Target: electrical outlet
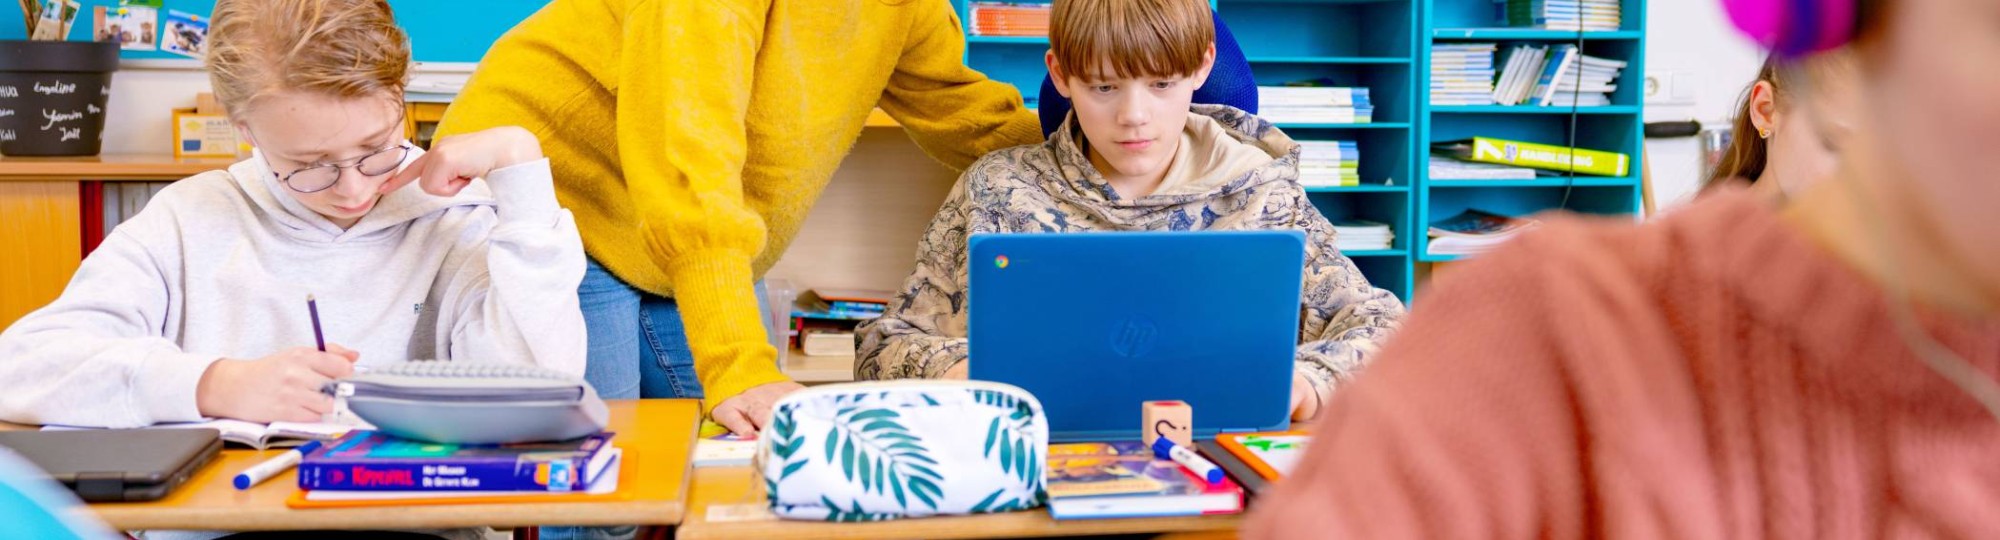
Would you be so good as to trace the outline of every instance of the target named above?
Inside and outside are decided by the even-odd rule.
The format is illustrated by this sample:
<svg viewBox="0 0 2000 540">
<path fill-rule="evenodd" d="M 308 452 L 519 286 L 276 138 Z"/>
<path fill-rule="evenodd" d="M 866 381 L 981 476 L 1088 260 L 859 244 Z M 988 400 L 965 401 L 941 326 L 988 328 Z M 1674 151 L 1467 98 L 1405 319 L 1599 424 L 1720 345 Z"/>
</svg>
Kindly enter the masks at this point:
<svg viewBox="0 0 2000 540">
<path fill-rule="evenodd" d="M 1644 101 L 1647 105 L 1696 105 L 1696 95 L 1697 77 L 1692 73 L 1669 71 L 1648 71 L 1644 77 L 1642 90 Z"/>
</svg>

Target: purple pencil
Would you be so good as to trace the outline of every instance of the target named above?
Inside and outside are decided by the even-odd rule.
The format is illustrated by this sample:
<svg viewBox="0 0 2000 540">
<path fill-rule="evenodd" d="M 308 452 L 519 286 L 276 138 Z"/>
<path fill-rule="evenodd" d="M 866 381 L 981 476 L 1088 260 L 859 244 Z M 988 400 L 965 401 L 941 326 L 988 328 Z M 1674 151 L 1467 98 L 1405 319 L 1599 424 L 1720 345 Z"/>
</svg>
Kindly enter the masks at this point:
<svg viewBox="0 0 2000 540">
<path fill-rule="evenodd" d="M 308 302 L 308 306 L 316 342 L 319 352 L 326 352 L 326 348 L 321 327 L 319 316 L 317 310 L 315 296 L 309 293 L 307 298 Z"/>
</svg>

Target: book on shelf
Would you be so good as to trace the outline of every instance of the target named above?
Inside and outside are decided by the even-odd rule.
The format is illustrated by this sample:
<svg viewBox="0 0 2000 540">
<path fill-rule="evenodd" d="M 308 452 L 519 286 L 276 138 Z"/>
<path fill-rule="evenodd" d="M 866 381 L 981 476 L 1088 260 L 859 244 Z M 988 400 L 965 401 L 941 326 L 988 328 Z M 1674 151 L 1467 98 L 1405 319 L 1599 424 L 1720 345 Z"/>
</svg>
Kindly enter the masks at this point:
<svg viewBox="0 0 2000 540">
<path fill-rule="evenodd" d="M 1476 255 L 1489 251 L 1524 232 L 1539 226 L 1538 220 L 1511 217 L 1473 209 L 1468 209 L 1455 216 L 1431 225 L 1428 232 L 1430 239 L 1427 251 L 1432 255 Z"/>
<path fill-rule="evenodd" d="M 1023 37 L 1045 37 L 1049 35 L 1051 4 L 1044 3 L 978 2 L 972 2 L 969 7 L 969 15 L 972 20 L 970 27 L 973 36 Z"/>
<path fill-rule="evenodd" d="M 1222 483 L 1212 485 L 1173 461 L 1155 459 L 1151 450 L 1138 441 L 1051 444 L 1048 451 L 1048 504 L 1050 515 L 1056 520 L 1144 517 L 1186 516 L 1239 513 L 1243 507 L 1243 488 L 1233 480 L 1225 477 Z"/>
<path fill-rule="evenodd" d="M 204 421 L 155 424 L 147 427 L 151 429 L 214 429 L 225 442 L 260 450 L 296 447 L 314 440 L 333 440 L 356 430 L 371 430 L 373 426 L 350 414 L 341 414 L 335 421 L 317 422 L 274 422 L 266 424 L 233 419 L 216 419 Z M 55 425 L 47 425 L 41 429 L 48 431 L 86 430 L 95 428 Z"/>
<path fill-rule="evenodd" d="M 1354 186 L 1360 184 L 1360 158 L 1357 141 L 1316 141 L 1306 140 L 1297 142 L 1300 146 L 1299 181 L 1302 185 L 1310 187 L 1337 186 Z"/>
<path fill-rule="evenodd" d="M 1496 73 L 1493 60 L 1498 46 L 1492 43 L 1472 43 L 1468 44 L 1441 44 L 1434 46 L 1432 53 L 1429 102 L 1434 105 L 1486 105 L 1494 103 L 1494 86 Z"/>
<path fill-rule="evenodd" d="M 856 355 L 855 333 L 851 331 L 840 331 L 825 329 L 805 330 L 802 335 L 800 346 L 803 353 L 809 356 L 852 356 Z"/>
<path fill-rule="evenodd" d="M 1627 63 L 1620 61 L 1594 57 L 1582 54 L 1575 45 L 1558 45 L 1551 49 L 1550 58 L 1542 68 L 1542 73 L 1535 86 L 1530 104 L 1538 106 L 1561 106 L 1565 100 L 1573 105 L 1585 102 L 1584 96 L 1594 94 L 1603 100 L 1588 99 L 1589 102 L 1609 103 L 1609 93 L 1616 90 L 1616 82 Z M 1569 98 L 1560 94 L 1579 94 L 1578 98 Z"/>
<path fill-rule="evenodd" d="M 1433 143 L 1432 153 L 1460 160 L 1550 170 L 1568 173 L 1620 177 L 1629 175 L 1631 165 L 1629 156 L 1622 153 L 1481 137 Z"/>
<path fill-rule="evenodd" d="M 1614 31 L 1620 29 L 1622 22 L 1622 4 L 1617 0 L 1506 0 L 1505 13 L 1508 26 L 1577 31 Z"/>
<path fill-rule="evenodd" d="M 613 461 L 611 432 L 565 441 L 490 445 L 441 444 L 402 439 L 374 431 L 355 431 L 327 444 L 304 457 L 298 467 L 298 482 L 300 489 L 329 491 L 540 492 L 584 491 Z"/>
<path fill-rule="evenodd" d="M 1349 219 L 1331 222 L 1334 228 L 1337 248 L 1342 251 L 1381 250 L 1393 249 L 1395 235 L 1391 226 L 1385 223 L 1355 219 Z"/>
<path fill-rule="evenodd" d="M 1535 169 L 1506 165 L 1465 161 L 1436 154 L 1429 156 L 1428 167 L 1429 178 L 1434 181 L 1495 180 L 1533 180 L 1542 174 Z"/>
<path fill-rule="evenodd" d="M 1274 123 L 1372 123 L 1373 106 L 1369 89 L 1364 87 L 1305 86 L 1311 84 L 1322 84 L 1322 81 L 1306 81 L 1295 85 L 1258 87 L 1259 116 Z"/>
</svg>

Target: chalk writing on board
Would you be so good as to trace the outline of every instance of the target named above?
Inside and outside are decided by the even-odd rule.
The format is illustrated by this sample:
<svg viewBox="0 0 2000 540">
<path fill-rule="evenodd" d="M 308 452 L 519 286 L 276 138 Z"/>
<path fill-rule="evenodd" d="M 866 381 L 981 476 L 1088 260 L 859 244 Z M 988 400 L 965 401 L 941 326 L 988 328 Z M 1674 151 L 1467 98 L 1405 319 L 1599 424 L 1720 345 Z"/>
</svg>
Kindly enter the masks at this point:
<svg viewBox="0 0 2000 540">
<path fill-rule="evenodd" d="M 0 141 L 16 141 L 16 136 L 14 130 L 0 130 Z"/>
<path fill-rule="evenodd" d="M 0 86 L 0 98 L 13 98 L 20 97 L 17 88 L 12 86 Z"/>
<path fill-rule="evenodd" d="M 16 115 L 14 109 L 0 109 L 0 118 L 8 117 Z"/>
<path fill-rule="evenodd" d="M 64 83 L 60 80 L 47 84 L 38 81 L 33 84 L 33 90 L 37 93 L 45 95 L 63 95 L 75 93 L 76 87 L 76 83 Z"/>
<path fill-rule="evenodd" d="M 61 136 L 58 142 L 77 140 L 81 139 L 81 128 L 63 128 L 61 131 Z"/>
<path fill-rule="evenodd" d="M 47 131 L 53 129 L 56 124 L 73 120 L 77 120 L 83 118 L 83 113 L 80 111 L 72 111 L 65 113 L 61 113 L 57 111 L 48 109 L 43 109 L 43 115 L 47 122 L 40 130 Z"/>
<path fill-rule="evenodd" d="M 91 114 L 100 114 L 104 111 L 102 109 L 94 104 L 87 104 L 87 112 Z"/>
</svg>

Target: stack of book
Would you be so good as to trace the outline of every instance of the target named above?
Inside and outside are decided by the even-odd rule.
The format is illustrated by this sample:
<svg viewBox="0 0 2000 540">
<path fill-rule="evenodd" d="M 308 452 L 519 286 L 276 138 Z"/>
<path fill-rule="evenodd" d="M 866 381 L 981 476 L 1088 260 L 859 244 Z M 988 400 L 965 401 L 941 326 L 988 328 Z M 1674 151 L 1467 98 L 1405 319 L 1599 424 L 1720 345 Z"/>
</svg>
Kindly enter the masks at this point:
<svg viewBox="0 0 2000 540">
<path fill-rule="evenodd" d="M 298 467 L 297 478 L 305 502 L 398 501 L 426 500 L 460 502 L 507 501 L 509 497 L 602 495 L 616 491 L 620 450 L 612 445 L 613 433 L 603 433 L 569 441 L 492 445 L 439 444 L 402 439 L 373 431 L 354 431 L 305 455 Z"/>
<path fill-rule="evenodd" d="M 1278 87 L 1260 86 L 1258 90 L 1259 114 L 1267 120 L 1279 124 L 1347 124 L 1372 122 L 1373 107 L 1368 88 L 1320 86 L 1282 86 Z"/>
<path fill-rule="evenodd" d="M 855 352 L 854 330 L 861 322 L 881 317 L 885 312 L 890 293 L 885 291 L 815 289 L 800 297 L 793 311 L 793 328 L 797 337 L 795 345 L 807 356 L 853 356 Z"/>
<path fill-rule="evenodd" d="M 1298 141 L 1301 147 L 1299 170 L 1301 184 L 1309 187 L 1356 186 L 1360 184 L 1360 159 L 1357 141 Z"/>
<path fill-rule="evenodd" d="M 1507 17 L 1510 26 L 1575 31 L 1616 31 L 1622 26 L 1622 9 L 1620 0 L 1506 0 Z"/>
<path fill-rule="evenodd" d="M 1495 75 L 1494 58 L 1498 45 L 1491 43 L 1466 43 L 1462 44 L 1437 44 L 1432 51 L 1430 79 L 1430 104 L 1435 105 L 1489 105 L 1495 103 Z"/>
<path fill-rule="evenodd" d="M 1482 211 L 1469 209 L 1447 220 L 1433 224 L 1429 230 L 1428 253 L 1432 255 L 1476 255 L 1489 251 L 1503 243 L 1537 226 L 1540 222 L 1530 219 L 1515 218 Z"/>
<path fill-rule="evenodd" d="M 1243 488 L 1232 479 L 1225 477 L 1220 484 L 1210 484 L 1175 462 L 1155 459 L 1153 452 L 1137 440 L 1105 443 L 1051 444 L 1048 449 L 1047 488 L 1049 513 L 1056 520 L 1137 517 L 1189 516 L 1239 513 L 1243 507 Z"/>
<path fill-rule="evenodd" d="M 1549 47 L 1522 45 L 1511 49 L 1494 90 L 1494 101 L 1500 105 L 1566 106 L 1606 106 L 1611 104 L 1610 93 L 1617 90 L 1616 84 L 1627 62 L 1581 54 L 1575 45 L 1560 45 Z"/>
<path fill-rule="evenodd" d="M 1433 154 L 1429 158 L 1428 168 L 1430 180 L 1532 180 L 1538 176 L 1536 170 L 1524 167 L 1467 161 L 1456 159 L 1446 155 Z"/>
<path fill-rule="evenodd" d="M 1343 220 L 1333 222 L 1336 235 L 1337 248 L 1342 251 L 1388 250 L 1393 248 L 1394 236 L 1392 227 L 1388 224 L 1364 220 Z"/>
<path fill-rule="evenodd" d="M 977 36 L 1018 37 L 1047 37 L 1049 33 L 1050 3 L 986 2 L 971 2 L 968 13 L 972 19 L 971 34 Z"/>
</svg>

